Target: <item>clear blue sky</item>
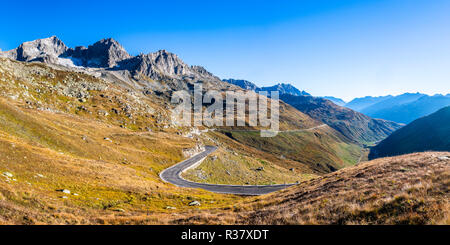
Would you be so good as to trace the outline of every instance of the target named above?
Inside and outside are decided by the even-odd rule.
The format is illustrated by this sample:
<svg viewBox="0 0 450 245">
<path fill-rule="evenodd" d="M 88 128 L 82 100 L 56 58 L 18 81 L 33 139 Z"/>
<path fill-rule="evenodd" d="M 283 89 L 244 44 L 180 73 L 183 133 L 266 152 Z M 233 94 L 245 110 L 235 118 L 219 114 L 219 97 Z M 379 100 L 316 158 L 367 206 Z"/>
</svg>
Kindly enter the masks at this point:
<svg viewBox="0 0 450 245">
<path fill-rule="evenodd" d="M 189 64 L 201 65 L 222 78 L 237 78 L 250 80 L 261 86 L 282 82 L 288 82 L 317 96 L 330 95 L 347 99 L 368 95 L 398 94 L 403 92 L 450 93 L 450 0 L 366 0 L 244 1 L 184 1 L 88 1 L 42 1 L 22 1 L 2 3 L 2 13 L 0 17 L 0 48 L 6 50 L 14 48 L 24 41 L 56 35 L 62 39 L 68 46 L 87 45 L 106 37 L 114 37 L 132 54 L 153 52 L 162 48 L 175 53 Z"/>
</svg>

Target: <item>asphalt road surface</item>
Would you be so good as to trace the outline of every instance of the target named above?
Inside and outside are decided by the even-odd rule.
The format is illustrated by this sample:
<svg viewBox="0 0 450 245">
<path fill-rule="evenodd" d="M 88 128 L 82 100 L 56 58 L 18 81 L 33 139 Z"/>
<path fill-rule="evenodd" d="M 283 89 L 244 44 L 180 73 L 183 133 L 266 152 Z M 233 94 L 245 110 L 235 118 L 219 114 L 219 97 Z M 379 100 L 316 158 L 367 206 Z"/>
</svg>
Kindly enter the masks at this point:
<svg viewBox="0 0 450 245">
<path fill-rule="evenodd" d="M 194 182 L 186 180 L 181 177 L 181 173 L 200 164 L 202 160 L 218 148 L 214 146 L 205 146 L 205 151 L 198 154 L 173 166 L 162 171 L 160 174 L 161 179 L 166 182 L 173 184 L 179 187 L 194 188 L 200 188 L 209 191 L 219 193 L 242 195 L 260 195 L 269 193 L 277 191 L 296 184 L 274 185 L 269 185 L 255 186 L 247 185 L 243 186 L 239 185 L 229 185 L 207 184 Z"/>
</svg>

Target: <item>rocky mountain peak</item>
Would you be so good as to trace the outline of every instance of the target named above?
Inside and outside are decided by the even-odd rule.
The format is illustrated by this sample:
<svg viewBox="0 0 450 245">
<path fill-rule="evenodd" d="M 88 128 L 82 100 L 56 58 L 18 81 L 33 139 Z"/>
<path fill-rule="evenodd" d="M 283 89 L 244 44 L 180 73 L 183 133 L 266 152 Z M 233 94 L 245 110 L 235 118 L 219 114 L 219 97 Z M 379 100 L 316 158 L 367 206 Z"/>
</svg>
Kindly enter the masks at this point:
<svg viewBox="0 0 450 245">
<path fill-rule="evenodd" d="M 252 90 L 256 92 L 265 91 L 269 92 L 274 91 L 278 91 L 280 95 L 286 94 L 290 95 L 301 96 L 310 96 L 310 94 L 304 91 L 301 91 L 292 85 L 291 84 L 279 83 L 276 85 L 268 87 L 259 87 L 255 84 L 249 81 L 245 80 L 228 79 L 224 79 L 223 81 L 240 87 L 247 90 Z"/>
<path fill-rule="evenodd" d="M 69 49 L 60 39 L 53 35 L 52 37 L 41 39 L 36 40 L 22 43 L 18 48 L 8 51 L 0 53 L 0 57 L 1 56 L 21 61 L 31 62 L 32 61 L 40 61 L 44 62 L 48 60 L 53 59 L 65 53 Z"/>
<path fill-rule="evenodd" d="M 255 84 L 249 81 L 240 79 L 224 79 L 223 81 L 240 87 L 244 89 L 249 90 L 258 91 L 259 89 L 259 87 Z"/>
<path fill-rule="evenodd" d="M 158 74 L 164 74 L 168 76 L 181 76 L 189 74 L 189 66 L 184 63 L 177 55 L 166 51 L 167 50 L 159 50 L 159 51 L 145 55 L 142 65 L 143 70 L 149 77 L 154 78 Z"/>
<path fill-rule="evenodd" d="M 203 76 L 214 76 L 213 74 L 208 71 L 202 66 L 191 66 L 191 69 L 195 72 Z"/>
<path fill-rule="evenodd" d="M 263 87 L 259 90 L 264 91 L 269 91 L 267 92 L 273 91 L 277 91 L 281 94 L 287 94 L 299 96 L 309 96 L 310 94 L 304 91 L 301 91 L 292 85 L 291 84 L 281 83 L 277 83 L 279 84 L 269 87 Z"/>
<path fill-rule="evenodd" d="M 103 39 L 87 47 L 81 46 L 74 48 L 69 48 L 60 40 L 55 36 L 52 37 L 24 43 L 16 49 L 5 52 L 0 52 L 0 57 L 5 57 L 21 61 L 36 61 L 77 69 L 96 68 L 100 72 L 106 73 L 110 71 L 118 71 L 129 79 L 146 80 L 149 78 L 156 81 L 171 80 L 174 88 L 181 88 L 188 85 L 182 83 L 190 83 L 206 81 L 212 83 L 214 88 L 227 87 L 231 85 L 225 83 L 201 66 L 190 66 L 185 63 L 175 54 L 163 49 L 153 53 L 145 54 L 140 54 L 136 56 L 129 55 L 122 45 L 112 38 Z"/>
<path fill-rule="evenodd" d="M 193 69 L 188 65 L 183 62 L 177 55 L 169 52 L 165 50 L 160 50 L 153 53 L 145 54 L 141 54 L 137 56 L 124 61 L 119 64 L 121 69 L 126 69 L 130 71 L 135 74 L 139 74 L 144 75 L 152 79 L 158 80 L 165 76 L 165 77 L 178 78 L 182 78 L 180 77 L 195 75 L 197 69 Z"/>
<path fill-rule="evenodd" d="M 80 60 L 81 65 L 87 67 L 114 68 L 119 62 L 131 57 L 123 47 L 115 40 L 111 38 L 103 39 L 93 44 L 88 46 L 88 48 L 82 47 L 78 47 L 69 51 L 66 56 L 74 58 Z"/>
</svg>

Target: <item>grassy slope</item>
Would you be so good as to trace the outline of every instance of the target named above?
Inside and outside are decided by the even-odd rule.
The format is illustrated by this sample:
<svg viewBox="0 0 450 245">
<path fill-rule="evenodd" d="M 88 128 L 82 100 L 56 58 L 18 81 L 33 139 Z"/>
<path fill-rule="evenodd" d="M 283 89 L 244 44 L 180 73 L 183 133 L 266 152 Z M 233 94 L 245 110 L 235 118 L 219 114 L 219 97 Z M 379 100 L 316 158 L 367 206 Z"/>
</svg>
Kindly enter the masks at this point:
<svg viewBox="0 0 450 245">
<path fill-rule="evenodd" d="M 168 206 L 175 207 L 178 211 L 196 209 L 187 205 L 194 199 L 202 203 L 201 209 L 231 205 L 242 198 L 234 196 L 215 194 L 200 190 L 181 189 L 162 182 L 158 175 L 161 170 L 184 159 L 183 150 L 195 147 L 200 139 L 196 137 L 191 139 L 180 136 L 183 131 L 173 128 L 162 129 L 163 123 L 156 123 L 164 120 L 165 104 L 155 99 L 138 98 L 118 87 L 111 86 L 103 91 L 88 90 L 89 95 L 85 101 L 59 93 L 54 85 L 73 78 L 76 83 L 102 83 L 103 81 L 86 75 L 54 70 L 40 64 L 27 64 L 2 60 L 0 66 L 0 223 L 17 224 L 66 224 L 99 223 L 103 222 L 102 217 L 114 220 L 134 214 L 175 212 L 165 208 Z M 122 109 L 129 102 L 133 107 L 128 116 Z M 71 194 L 63 194 L 59 189 L 69 189 Z M 153 132 L 143 131 L 144 126 L 150 128 Z M 2 174 L 6 172 L 11 173 L 13 178 Z M 142 103 L 142 99 L 152 110 Z M 117 110 L 117 114 L 113 112 L 113 108 Z M 105 115 L 101 110 L 109 112 Z"/>
<path fill-rule="evenodd" d="M 192 169 L 183 174 L 183 177 L 197 182 L 223 184 L 259 185 L 293 183 L 297 181 L 301 181 L 316 176 L 315 174 L 306 172 L 299 169 L 290 170 L 269 161 L 256 157 L 259 154 L 246 154 L 242 152 L 238 154 L 234 151 L 228 151 L 225 149 L 219 149 L 219 150 L 206 159 L 204 161 L 200 166 L 195 169 Z M 257 169 L 262 167 L 263 171 L 258 171 Z"/>
<path fill-rule="evenodd" d="M 0 222 L 11 223 L 93 223 L 100 216 L 104 215 L 112 217 L 128 215 L 135 213 L 158 212 L 167 212 L 166 207 L 171 205 L 179 210 L 193 209 L 187 205 L 191 200 L 199 200 L 203 204 L 201 208 L 207 208 L 228 205 L 236 201 L 239 197 L 219 195 L 198 190 L 189 190 L 177 188 L 161 182 L 158 176 L 159 171 L 183 159 L 181 150 L 195 146 L 191 140 L 165 133 L 149 133 L 138 135 L 118 127 L 112 127 L 102 123 L 45 112 L 23 112 L 21 124 L 17 126 L 15 133 L 11 133 L 10 128 L 0 131 L 0 173 L 9 172 L 13 177 L 0 176 Z M 44 137 L 37 135 L 30 129 L 51 118 L 51 123 L 46 122 L 46 127 L 51 128 L 50 133 Z M 57 190 L 68 189 L 73 194 L 65 194 Z M 2 115 L 11 112 L 1 108 Z M 88 136 L 87 142 L 82 139 L 82 134 Z M 113 142 L 103 140 L 107 135 Z M 2 123 L 6 121 L 4 116 L 0 116 Z M 68 199 L 61 199 L 65 195 Z"/>
<path fill-rule="evenodd" d="M 380 159 L 367 162 L 303 182 L 298 185 L 282 191 L 248 200 L 230 210 L 219 209 L 195 214 L 189 214 L 177 220 L 165 219 L 166 223 L 184 224 L 191 223 L 206 224 L 446 224 L 450 224 L 450 194 L 448 188 L 450 184 L 450 169 L 449 160 L 439 159 L 444 156 L 450 157 L 450 152 L 427 152 Z"/>
<path fill-rule="evenodd" d="M 361 147 L 347 142 L 337 136 L 340 135 L 328 126 L 316 129 L 297 132 L 281 132 L 276 137 L 270 138 L 260 137 L 260 132 L 224 131 L 212 133 L 211 137 L 218 139 L 226 150 L 220 151 L 214 155 L 218 159 L 208 158 L 197 168 L 190 170 L 184 174 L 185 178 L 195 181 L 210 183 L 233 184 L 273 184 L 292 183 L 310 178 L 317 175 L 331 172 L 344 167 L 355 165 L 361 156 Z M 255 171 L 260 167 L 264 167 L 264 171 Z"/>
<path fill-rule="evenodd" d="M 366 163 L 354 168 L 345 169 L 337 173 L 318 178 L 305 183 L 301 186 L 293 188 L 282 193 L 275 194 L 270 198 L 265 198 L 266 203 L 264 208 L 249 215 L 250 223 L 263 223 L 296 224 L 300 223 L 305 224 L 311 223 L 316 224 L 440 224 L 449 223 L 449 202 L 450 194 L 448 189 L 450 178 L 449 160 L 440 160 L 437 156 L 448 155 L 448 153 L 425 153 L 413 155 L 382 159 Z M 274 207 L 276 203 L 276 213 Z"/>
<path fill-rule="evenodd" d="M 259 137 L 259 132 L 232 132 L 226 133 L 229 137 L 245 145 L 253 147 L 272 154 L 293 160 L 301 164 L 306 165 L 318 173 L 326 173 L 334 171 L 343 167 L 356 164 L 357 160 L 360 155 L 360 147 L 349 143 L 339 138 L 334 130 L 327 127 L 316 129 L 311 131 L 279 133 L 276 137 L 270 138 L 265 138 Z"/>
</svg>

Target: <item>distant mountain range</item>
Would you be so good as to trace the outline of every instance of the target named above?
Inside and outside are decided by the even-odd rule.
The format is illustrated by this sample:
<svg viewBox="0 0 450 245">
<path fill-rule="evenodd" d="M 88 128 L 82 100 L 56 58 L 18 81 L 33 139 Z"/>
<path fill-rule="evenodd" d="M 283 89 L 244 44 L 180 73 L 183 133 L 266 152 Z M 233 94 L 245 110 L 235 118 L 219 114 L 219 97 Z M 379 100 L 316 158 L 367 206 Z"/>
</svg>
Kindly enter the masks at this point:
<svg viewBox="0 0 450 245">
<path fill-rule="evenodd" d="M 381 119 L 374 119 L 351 109 L 339 106 L 327 99 L 310 96 L 298 96 L 287 94 L 281 94 L 280 99 L 302 112 L 317 120 L 321 121 L 340 132 L 345 136 L 350 139 L 360 143 L 369 143 L 383 139 L 402 126 L 401 124 Z"/>
<path fill-rule="evenodd" d="M 431 96 L 419 93 L 407 93 L 397 96 L 371 97 L 367 97 L 355 99 L 345 105 L 347 107 L 358 111 L 373 118 L 378 118 L 407 124 L 418 118 L 428 115 L 446 106 L 450 106 L 450 95 L 437 95 Z"/>
<path fill-rule="evenodd" d="M 268 92 L 277 91 L 281 94 L 285 94 L 297 96 L 310 96 L 310 94 L 304 91 L 301 91 L 295 87 L 290 84 L 280 83 L 278 84 L 273 86 L 267 87 L 262 87 L 258 90 L 261 91 L 266 91 Z"/>
<path fill-rule="evenodd" d="M 420 93 L 407 93 L 396 96 L 391 95 L 376 97 L 368 96 L 360 98 L 356 98 L 347 103 L 342 99 L 331 96 L 320 97 L 330 101 L 336 105 L 346 107 L 355 111 L 359 112 L 372 118 L 382 119 L 403 124 L 407 124 L 416 119 L 430 114 L 446 106 L 450 106 L 450 94 L 444 95 L 439 94 L 432 96 Z M 278 91 L 282 94 L 286 94 L 298 96 L 310 96 L 310 94 L 304 91 L 302 91 L 289 84 L 279 84 L 269 87 L 259 87 L 255 84 L 246 80 L 225 79 L 224 81 L 248 90 L 259 91 Z M 309 100 L 315 100 L 313 97 Z"/>
<path fill-rule="evenodd" d="M 450 151 L 450 106 L 442 109 L 428 116 L 416 120 L 395 132 L 376 146 L 372 148 L 369 157 L 370 159 L 381 157 L 393 156 L 416 152 L 431 151 Z"/>
<path fill-rule="evenodd" d="M 331 96 L 323 96 L 325 97 L 321 97 L 323 98 L 331 101 L 337 105 L 341 106 L 345 106 L 346 102 L 343 100 L 342 99 Z"/>
<path fill-rule="evenodd" d="M 376 97 L 368 96 L 360 98 L 356 98 L 349 102 L 343 105 L 346 107 L 360 112 L 365 108 L 367 108 L 378 103 L 382 101 L 394 97 L 390 95 L 386 96 L 384 96 Z"/>
<path fill-rule="evenodd" d="M 450 94 L 429 96 L 425 94 L 417 93 L 407 93 L 396 96 L 391 95 L 378 97 L 373 97 L 369 96 L 361 98 L 357 98 L 347 103 L 341 99 L 332 96 L 318 97 L 313 97 L 308 93 L 300 90 L 289 84 L 279 84 L 271 87 L 261 88 L 249 81 L 229 79 L 225 81 L 249 90 L 260 91 L 280 91 L 280 99 L 313 118 L 323 122 L 340 132 L 349 139 L 366 143 L 380 140 L 388 136 L 392 132 L 401 127 L 401 124 L 406 124 L 416 119 L 430 114 L 446 106 L 450 106 Z"/>
<path fill-rule="evenodd" d="M 242 80 L 226 79 L 225 81 L 249 90 L 260 91 L 279 91 L 281 100 L 316 120 L 323 122 L 336 130 L 348 139 L 360 143 L 366 143 L 378 141 L 383 139 L 403 125 L 397 123 L 379 119 L 373 119 L 356 111 L 338 105 L 339 99 L 332 97 L 323 98 L 311 96 L 309 93 L 300 90 L 289 84 L 280 84 L 270 87 L 260 88 L 253 83 L 248 81 Z M 332 102 L 334 100 L 337 102 Z"/>
<path fill-rule="evenodd" d="M 279 83 L 273 86 L 265 87 L 259 87 L 255 84 L 251 82 L 246 80 L 225 79 L 222 81 L 233 84 L 247 90 L 252 90 L 256 92 L 263 91 L 271 92 L 273 91 L 277 91 L 281 94 L 287 94 L 300 96 L 303 95 L 309 96 L 310 94 L 304 91 L 301 91 L 292 85 L 290 84 L 283 83 Z"/>
</svg>

